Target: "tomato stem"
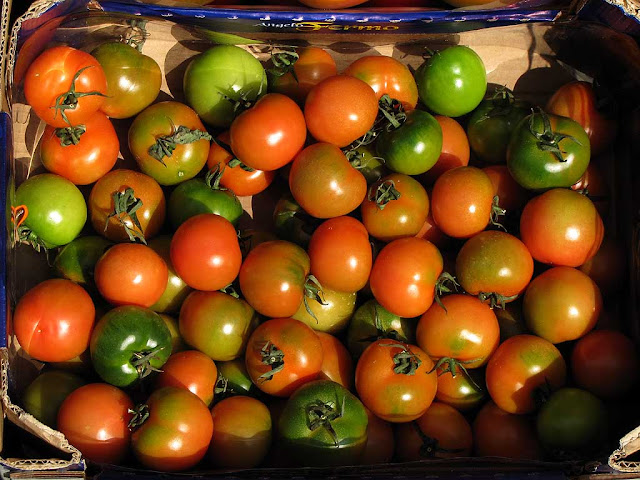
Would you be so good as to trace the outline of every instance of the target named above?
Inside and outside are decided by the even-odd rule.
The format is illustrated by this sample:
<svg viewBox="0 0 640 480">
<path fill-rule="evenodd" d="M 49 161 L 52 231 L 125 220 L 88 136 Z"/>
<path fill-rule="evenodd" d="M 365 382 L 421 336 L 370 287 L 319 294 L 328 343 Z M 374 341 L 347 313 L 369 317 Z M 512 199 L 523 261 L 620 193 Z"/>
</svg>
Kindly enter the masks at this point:
<svg viewBox="0 0 640 480">
<path fill-rule="evenodd" d="M 294 47 L 277 53 L 272 53 L 271 58 L 274 68 L 268 70 L 268 73 L 275 77 L 280 77 L 285 75 L 290 72 L 297 84 L 300 82 L 295 71 L 294 66 L 299 58 L 299 55 Z"/>
<path fill-rule="evenodd" d="M 159 347 L 154 350 L 146 352 L 134 352 L 130 361 L 132 365 L 136 370 L 140 380 L 148 376 L 153 372 L 162 372 L 162 370 L 158 369 L 151 365 L 151 361 L 157 358 L 157 354 L 164 350 L 164 347 Z"/>
<path fill-rule="evenodd" d="M 133 19 L 126 22 L 131 26 L 127 34 L 124 39 L 124 43 L 134 48 L 139 52 L 141 52 L 147 38 L 150 36 L 146 29 L 146 26 L 148 21 L 143 19 Z"/>
<path fill-rule="evenodd" d="M 505 304 L 518 298 L 518 295 L 507 296 L 494 292 L 480 292 L 477 297 L 483 302 L 489 300 L 491 309 L 498 308 L 505 309 Z"/>
<path fill-rule="evenodd" d="M 238 167 L 245 171 L 249 172 L 253 172 L 256 170 L 246 165 L 236 158 L 231 159 L 227 164 L 228 167 L 233 168 Z"/>
<path fill-rule="evenodd" d="M 176 128 L 172 123 L 172 134 L 156 137 L 156 142 L 148 148 L 148 152 L 150 156 L 157 160 L 165 166 L 164 157 L 171 157 L 177 145 L 189 144 L 201 140 L 206 140 L 211 141 L 212 137 L 208 132 L 196 129 L 190 129 L 185 126 L 179 126 Z"/>
<path fill-rule="evenodd" d="M 107 96 L 98 91 L 82 92 L 76 92 L 76 82 L 80 75 L 93 65 L 89 65 L 82 68 L 76 72 L 72 80 L 70 88 L 67 92 L 61 94 L 56 97 L 55 105 L 49 108 L 54 109 L 54 119 L 59 112 L 66 123 L 70 125 L 66 112 L 68 110 L 75 110 L 77 107 L 78 99 L 85 96 L 93 96 L 93 95 L 105 97 Z"/>
<path fill-rule="evenodd" d="M 327 305 L 324 295 L 324 292 L 322 286 L 315 276 L 309 274 L 306 279 L 304 286 L 304 294 L 303 300 L 306 310 L 313 319 L 318 323 L 319 323 L 318 319 L 309 306 L 308 299 L 312 299 L 316 301 L 322 305 Z"/>
<path fill-rule="evenodd" d="M 493 201 L 491 209 L 490 217 L 490 221 L 489 223 L 501 229 L 507 233 L 507 229 L 498 221 L 500 216 L 506 215 L 507 211 L 501 207 L 500 208 L 499 201 L 499 196 L 493 196 Z"/>
<path fill-rule="evenodd" d="M 230 284 L 226 286 L 219 290 L 221 292 L 231 296 L 237 299 L 241 298 L 240 297 L 239 293 L 238 293 L 233 284 L 234 283 L 230 283 Z"/>
<path fill-rule="evenodd" d="M 389 347 L 400 348 L 403 350 L 394 355 L 393 360 L 395 366 L 393 370 L 395 374 L 413 375 L 422 364 L 422 360 L 414 353 L 409 350 L 406 345 L 399 343 L 395 343 L 391 344 L 381 344 L 382 346 Z"/>
<path fill-rule="evenodd" d="M 467 364 L 476 362 L 480 359 L 474 359 L 466 361 L 462 361 L 448 357 L 443 357 L 436 362 L 436 364 L 429 373 L 436 371 L 438 371 L 437 375 L 439 376 L 450 373 L 454 379 L 458 373 L 459 369 L 476 390 L 482 392 L 483 390 L 481 386 L 476 383 L 464 365 Z"/>
<path fill-rule="evenodd" d="M 86 132 L 86 127 L 83 125 L 79 125 L 77 126 L 72 126 L 63 128 L 59 128 L 55 129 L 55 134 L 60 140 L 60 146 L 65 147 L 72 145 L 77 145 L 80 141 L 81 136 Z"/>
<path fill-rule="evenodd" d="M 133 242 L 140 242 L 146 245 L 146 241 L 144 237 L 144 233 L 136 213 L 143 205 L 142 199 L 136 198 L 133 189 L 129 187 L 123 192 L 116 191 L 112 194 L 112 198 L 114 205 L 114 210 L 107 216 L 104 230 L 106 231 L 112 217 L 116 219 L 124 228 L 129 238 Z M 128 217 L 135 228 L 131 228 L 124 219 Z"/>
<path fill-rule="evenodd" d="M 554 132 L 552 128 L 549 116 L 540 108 L 538 108 L 529 116 L 529 132 L 538 140 L 537 145 L 540 150 L 550 152 L 556 157 L 559 162 L 565 162 L 568 160 L 562 155 L 566 153 L 560 149 L 559 142 L 565 139 L 569 139 L 581 146 L 582 145 L 577 139 L 570 135 Z M 542 131 L 536 130 L 535 121 L 536 116 L 540 117 L 542 121 Z"/>
<path fill-rule="evenodd" d="M 368 200 L 376 203 L 377 209 L 383 210 L 386 205 L 391 201 L 400 199 L 401 194 L 395 187 L 395 182 L 392 180 L 386 180 L 376 187 L 372 186 L 369 190 L 368 196 Z"/>
<path fill-rule="evenodd" d="M 213 190 L 228 190 L 220 185 L 220 182 L 224 173 L 225 165 L 221 168 L 218 163 L 214 167 L 209 170 L 205 176 L 205 182 L 207 186 Z"/>
<path fill-rule="evenodd" d="M 338 445 L 339 441 L 331 422 L 343 416 L 345 407 L 345 401 L 344 397 L 339 408 L 332 402 L 327 403 L 320 400 L 316 400 L 306 406 L 306 410 L 309 430 L 314 431 L 320 428 L 325 428 L 332 438 L 336 446 Z"/>
<path fill-rule="evenodd" d="M 438 278 L 436 282 L 435 291 L 435 301 L 447 314 L 447 310 L 443 303 L 442 304 L 441 298 L 444 294 L 448 294 L 458 292 L 458 288 L 460 285 L 455 277 L 451 274 L 447 272 L 442 272 Z"/>
<path fill-rule="evenodd" d="M 141 404 L 134 407 L 134 409 L 128 409 L 128 413 L 133 414 L 131 419 L 128 424 L 128 429 L 133 430 L 141 426 L 150 416 L 149 407 L 147 404 Z"/>
<path fill-rule="evenodd" d="M 281 371 L 284 367 L 284 352 L 282 351 L 275 345 L 269 341 L 261 348 L 261 360 L 264 365 L 271 366 L 271 369 L 258 377 L 258 381 L 268 381 L 272 379 L 275 374 Z"/>
</svg>

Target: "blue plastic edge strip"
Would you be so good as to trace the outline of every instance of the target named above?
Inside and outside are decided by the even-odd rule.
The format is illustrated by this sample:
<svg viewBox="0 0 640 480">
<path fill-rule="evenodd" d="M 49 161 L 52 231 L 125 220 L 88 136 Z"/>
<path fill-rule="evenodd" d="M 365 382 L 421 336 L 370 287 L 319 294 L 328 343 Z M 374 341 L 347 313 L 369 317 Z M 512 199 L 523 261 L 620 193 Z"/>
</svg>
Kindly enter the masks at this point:
<svg viewBox="0 0 640 480">
<path fill-rule="evenodd" d="M 11 118 L 9 114 L 5 112 L 0 112 L 0 166 L 2 173 L 2 177 L 0 183 L 0 197 L 6 201 L 7 197 L 7 188 L 11 147 Z M 6 294 L 7 272 L 7 234 L 0 235 L 0 251 L 3 253 L 0 256 L 0 272 L 1 276 L 0 283 L 0 348 L 6 348 L 8 343 L 7 334 L 7 298 Z M 6 208 L 0 208 L 0 225 L 6 226 Z"/>
</svg>

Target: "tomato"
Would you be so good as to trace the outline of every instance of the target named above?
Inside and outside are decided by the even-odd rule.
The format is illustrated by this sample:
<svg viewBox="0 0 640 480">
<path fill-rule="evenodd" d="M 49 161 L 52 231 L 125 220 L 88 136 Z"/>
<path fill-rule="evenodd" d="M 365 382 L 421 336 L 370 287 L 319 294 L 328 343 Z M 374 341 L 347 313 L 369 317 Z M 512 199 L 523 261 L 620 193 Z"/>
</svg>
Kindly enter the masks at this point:
<svg viewBox="0 0 640 480">
<path fill-rule="evenodd" d="M 102 237 L 96 236 L 78 237 L 59 251 L 54 261 L 53 265 L 58 275 L 73 281 L 89 289 L 95 289 L 94 276 L 94 271 L 96 263 L 108 248 L 113 244 Z"/>
<path fill-rule="evenodd" d="M 359 206 L 365 197 L 367 188 L 364 176 L 351 165 L 342 151 L 335 146 L 328 143 L 316 143 L 306 148 L 297 155 L 292 165 L 289 177 L 289 187 L 294 198 L 307 213 L 318 218 L 330 218 L 348 214 Z"/>
<path fill-rule="evenodd" d="M 501 342 L 511 337 L 516 335 L 528 333 L 522 310 L 522 295 L 519 298 L 512 302 L 507 303 L 504 308 L 497 308 L 493 310 L 497 317 L 500 327 L 500 334 Z"/>
<path fill-rule="evenodd" d="M 360 464 L 364 465 L 383 464 L 390 463 L 394 453 L 395 447 L 395 442 L 392 424 L 381 419 L 367 409 L 368 420 L 367 429 L 367 439 L 364 451 L 360 459 Z"/>
<path fill-rule="evenodd" d="M 365 286 L 368 280 L 372 265 L 372 251 L 367 230 L 362 223 L 352 217 L 342 216 L 326 220 L 313 232 L 308 248 L 308 252 L 311 266 L 310 270 L 324 288 L 345 292 L 357 292 Z"/>
<path fill-rule="evenodd" d="M 348 325 L 356 307 L 356 292 L 340 292 L 329 289 L 323 286 L 322 291 L 322 304 L 318 301 L 305 302 L 301 303 L 297 311 L 292 317 L 306 324 L 316 331 L 336 334 L 344 330 Z M 307 311 L 307 307 L 312 311 L 313 315 Z"/>
<path fill-rule="evenodd" d="M 162 368 L 162 372 L 157 376 L 155 387 L 157 389 L 169 386 L 187 389 L 192 393 L 198 396 L 206 405 L 210 405 L 213 401 L 214 397 L 214 388 L 218 379 L 216 365 L 210 357 L 198 351 L 192 350 L 188 350 L 172 354 Z"/>
<path fill-rule="evenodd" d="M 42 423 L 56 430 L 58 412 L 61 405 L 68 395 L 87 383 L 81 377 L 69 372 L 58 370 L 50 370 L 42 373 L 35 378 L 27 387 L 22 395 L 22 403 L 26 412 L 32 415 Z"/>
<path fill-rule="evenodd" d="M 536 419 L 537 434 L 543 447 L 553 453 L 558 450 L 564 454 L 577 452 L 588 453 L 593 453 L 603 448 L 606 441 L 607 427 L 607 413 L 604 405 L 601 400 L 587 391 L 575 388 L 564 388 L 555 392 L 542 407 Z"/>
<path fill-rule="evenodd" d="M 345 147 L 364 135 L 373 127 L 378 111 L 378 103 L 375 92 L 368 84 L 357 78 L 346 75 L 336 75 L 325 79 L 312 88 L 307 97 L 304 108 L 305 121 L 310 134 L 319 142 L 324 142 L 333 144 L 340 148 Z"/>
<path fill-rule="evenodd" d="M 273 214 L 274 227 L 278 237 L 306 248 L 308 246 L 312 234 L 321 221 L 313 217 L 303 210 L 290 193 L 286 193 L 277 201 Z"/>
<path fill-rule="evenodd" d="M 395 423 L 409 422 L 422 416 L 431 404 L 435 396 L 437 385 L 437 374 L 432 371 L 434 364 L 427 354 L 417 346 L 402 343 L 392 339 L 380 339 L 369 345 L 360 357 L 356 366 L 355 384 L 358 394 L 364 405 L 376 415 L 384 420 Z"/>
<path fill-rule="evenodd" d="M 365 2 L 367 0 L 299 0 L 300 2 L 307 6 L 315 8 L 332 10 L 336 9 L 340 9 L 358 5 Z"/>
<path fill-rule="evenodd" d="M 461 125 L 454 119 L 446 116 L 436 115 L 434 117 L 440 126 L 442 133 L 442 146 L 440 154 L 436 162 L 422 177 L 426 184 L 433 184 L 438 177 L 448 170 L 462 166 L 467 166 L 470 158 L 470 152 L 469 141 L 465 132 Z"/>
<path fill-rule="evenodd" d="M 185 300 L 180 311 L 179 325 L 181 334 L 185 342 L 217 361 L 227 361 L 239 357 L 244 351 L 249 337 L 257 325 L 258 319 L 253 309 L 243 300 L 217 291 L 209 292 L 193 291 Z"/>
<path fill-rule="evenodd" d="M 208 456 L 216 466 L 228 468 L 252 468 L 258 466 L 267 456 L 272 440 L 272 422 L 271 415 L 267 407 L 260 401 L 250 397 L 242 396 L 235 396 L 223 400 L 215 405 L 211 411 L 214 427 L 213 435 L 210 443 Z"/>
<path fill-rule="evenodd" d="M 465 412 L 476 408 L 486 399 L 486 393 L 480 385 L 484 385 L 484 375 L 480 369 L 467 370 L 459 369 L 453 374 L 448 366 L 444 365 L 437 369 L 438 377 L 438 384 L 436 394 L 436 398 L 438 401 L 451 406 L 460 411 Z"/>
<path fill-rule="evenodd" d="M 451 406 L 438 402 L 434 402 L 421 417 L 410 423 L 401 424 L 396 426 L 396 456 L 401 462 L 417 461 L 425 459 L 465 457 L 470 455 L 473 443 L 471 427 L 463 415 Z"/>
<path fill-rule="evenodd" d="M 561 354 L 553 344 L 542 338 L 531 335 L 516 335 L 503 342 L 494 353 L 488 363 L 486 371 L 486 383 L 488 391 L 492 399 L 498 407 L 508 413 L 523 414 L 531 413 L 537 409 L 540 396 L 548 390 L 556 390 L 565 384 L 566 376 L 566 364 Z"/>
<path fill-rule="evenodd" d="M 194 289 L 211 291 L 221 289 L 232 283 L 239 273 L 242 259 L 236 230 L 230 222 L 222 217 L 214 214 L 199 214 L 185 221 L 175 232 L 171 243 L 170 254 L 172 263 L 176 272 L 185 283 Z"/>
<path fill-rule="evenodd" d="M 497 196 L 499 200 L 498 202 L 500 207 L 506 210 L 508 214 L 514 211 L 519 211 L 526 203 L 529 197 L 528 192 L 513 179 L 508 169 L 505 165 L 494 165 L 482 168 L 482 170 L 490 179 L 494 190 L 494 196 Z"/>
<path fill-rule="evenodd" d="M 568 118 L 539 112 L 531 114 L 520 121 L 513 131 L 507 150 L 507 165 L 512 176 L 523 187 L 530 190 L 542 190 L 558 187 L 569 187 L 578 181 L 587 169 L 591 155 L 588 137 L 579 123 Z"/>
<path fill-rule="evenodd" d="M 363 56 L 351 63 L 342 74 L 352 76 L 364 81 L 373 89 L 379 99 L 385 94 L 401 103 L 405 111 L 413 110 L 417 106 L 418 96 L 417 86 L 413 76 L 407 66 L 392 57 L 386 56 Z"/>
<path fill-rule="evenodd" d="M 484 297 L 491 296 L 491 303 L 500 305 L 513 300 L 524 291 L 530 281 L 533 274 L 533 260 L 526 246 L 517 238 L 507 233 L 499 231 L 483 231 L 467 240 L 457 255 L 456 264 L 456 277 L 462 287 L 467 293 Z"/>
<path fill-rule="evenodd" d="M 292 52 L 275 53 L 272 58 L 275 68 L 267 72 L 272 74 L 269 84 L 270 90 L 279 93 L 286 95 L 302 105 L 311 89 L 324 79 L 337 74 L 337 67 L 335 61 L 327 51 L 319 47 L 309 46 Z"/>
<path fill-rule="evenodd" d="M 435 303 L 423 314 L 418 323 L 416 333 L 417 344 L 434 360 L 447 359 L 453 359 L 455 365 L 460 364 L 466 368 L 477 368 L 485 364 L 498 345 L 499 341 L 499 327 L 496 316 L 489 307 L 476 297 L 460 294 L 452 294 L 441 299 L 442 306 Z"/>
<path fill-rule="evenodd" d="M 238 234 L 239 242 L 243 257 L 245 259 L 250 251 L 260 244 L 269 241 L 277 240 L 278 238 L 273 232 L 248 228 L 240 230 Z"/>
<path fill-rule="evenodd" d="M 479 55 L 470 48 L 462 45 L 456 45 L 437 52 L 433 55 L 417 70 L 416 75 L 419 97 L 426 106 L 437 114 L 452 117 L 458 117 L 474 110 L 482 100 L 486 92 L 487 85 L 485 65 Z"/>
<path fill-rule="evenodd" d="M 308 383 L 297 390 L 289 399 L 280 417 L 278 429 L 279 442 L 295 464 L 303 466 L 325 466 L 352 465 L 358 462 L 365 448 L 368 418 L 365 408 L 359 399 L 342 386 L 329 380 L 319 380 Z"/>
<path fill-rule="evenodd" d="M 138 408 L 139 415 L 132 421 L 138 425 L 131 438 L 133 452 L 142 465 L 150 469 L 161 471 L 180 471 L 194 466 L 205 456 L 213 433 L 213 420 L 207 407 L 197 396 L 185 389 L 173 387 L 164 387 L 151 394 L 144 408 Z"/>
<path fill-rule="evenodd" d="M 308 255 L 301 247 L 286 241 L 277 240 L 260 244 L 249 253 L 241 267 L 239 278 L 241 291 L 248 303 L 260 313 L 268 317 L 287 317 L 295 314 L 303 301 L 306 301 L 305 292 L 309 291 L 310 285 L 307 277 L 310 270 L 310 261 Z"/>
<path fill-rule="evenodd" d="M 94 49 L 91 53 L 101 65 L 105 73 L 107 84 L 107 96 L 101 108 L 109 117 L 118 119 L 132 117 L 148 107 L 158 96 L 162 83 L 162 73 L 160 67 L 154 59 L 141 53 L 133 46 L 120 42 L 107 42 Z"/>
<path fill-rule="evenodd" d="M 375 144 L 370 144 L 366 145 L 361 145 L 354 149 L 347 151 L 346 155 L 352 166 L 360 171 L 365 178 L 368 186 L 370 185 L 378 180 L 390 172 L 385 166 L 385 160 L 378 156 L 376 156 L 375 148 Z"/>
<path fill-rule="evenodd" d="M 96 59 L 87 53 L 68 46 L 57 46 L 46 50 L 32 62 L 26 73 L 24 83 L 24 91 L 27 102 L 42 121 L 56 128 L 82 124 L 100 109 L 104 103 L 107 92 L 107 87 L 105 73 Z"/>
<path fill-rule="evenodd" d="M 168 268 L 162 257 L 146 245 L 122 243 L 112 247 L 97 261 L 95 269 L 95 281 L 100 294 L 110 303 L 114 305 L 137 305 L 145 307 L 149 307 L 159 300 L 165 290 L 168 279 Z"/>
<path fill-rule="evenodd" d="M 288 397 L 297 389 L 304 384 L 316 379 L 321 373 L 323 358 L 321 341 L 311 328 L 299 321 L 289 318 L 270 319 L 257 327 L 252 334 L 248 341 L 245 358 L 247 370 L 253 382 L 259 389 L 268 394 L 279 397 Z"/>
<path fill-rule="evenodd" d="M 149 308 L 159 313 L 178 313 L 184 300 L 191 291 L 191 289 L 177 274 L 171 262 L 170 253 L 170 248 L 172 237 L 165 235 L 153 238 L 148 244 L 150 248 L 160 256 L 167 266 L 168 274 L 168 278 L 162 296 Z"/>
<path fill-rule="evenodd" d="M 49 279 L 35 286 L 22 296 L 16 305 L 12 320 L 13 331 L 22 349 L 33 358 L 45 362 L 65 362 L 79 355 L 87 349 L 94 324 L 95 310 L 94 303 L 84 289 L 73 282 L 65 279 Z"/>
<path fill-rule="evenodd" d="M 488 176 L 481 170 L 475 167 L 467 166 L 449 170 L 440 176 L 435 183 L 431 197 L 431 206 L 433 218 L 437 225 L 446 235 L 458 238 L 469 238 L 485 229 L 493 217 L 494 205 L 494 195 L 493 186 Z"/>
<path fill-rule="evenodd" d="M 432 213 L 430 210 L 423 225 L 420 230 L 415 236 L 422 239 L 429 241 L 437 247 L 441 249 L 445 247 L 449 242 L 449 237 L 443 233 L 435 223 L 433 219 Z"/>
<path fill-rule="evenodd" d="M 229 361 L 217 362 L 218 372 L 218 382 L 216 390 L 217 399 L 224 398 L 229 395 L 246 395 L 255 396 L 259 391 L 256 386 L 252 383 L 251 379 L 247 371 L 245 361 L 243 357 L 239 357 Z"/>
<path fill-rule="evenodd" d="M 208 49 L 190 61 L 184 74 L 183 85 L 186 101 L 206 123 L 216 127 L 230 127 L 234 117 L 234 103 L 241 101 L 254 101 L 266 92 L 267 80 L 265 71 L 260 62 L 250 53 L 237 46 L 231 45 L 218 45 Z"/>
<path fill-rule="evenodd" d="M 89 210 L 91 223 L 95 231 L 115 242 L 126 242 L 141 238 L 148 240 L 157 234 L 164 223 L 166 210 L 166 203 L 163 191 L 157 182 L 152 178 L 141 173 L 125 169 L 117 169 L 108 173 L 95 183 L 89 197 Z"/>
<path fill-rule="evenodd" d="M 524 208 L 520 222 L 520 236 L 534 259 L 544 263 L 574 267 L 578 267 L 594 257 L 601 245 L 604 234 L 603 222 L 593 204 L 588 198 L 576 192 L 566 189 L 553 189 L 531 199 Z"/>
<path fill-rule="evenodd" d="M 615 139 L 617 127 L 615 117 L 607 112 L 599 110 L 596 94 L 592 85 L 582 81 L 575 81 L 564 85 L 557 90 L 546 105 L 546 111 L 553 114 L 571 118 L 580 124 L 588 135 L 592 152 L 594 156 L 604 152 Z"/>
<path fill-rule="evenodd" d="M 379 240 L 387 242 L 400 238 L 414 236 L 421 230 L 429 211 L 429 199 L 426 191 L 418 181 L 407 175 L 395 173 L 382 178 L 370 187 L 367 196 L 361 206 L 362 221 L 370 235 Z"/>
<path fill-rule="evenodd" d="M 474 452 L 476 456 L 490 456 L 517 459 L 538 460 L 542 459 L 542 452 L 537 437 L 534 426 L 528 417 L 521 415 L 515 415 L 504 411 L 489 400 L 477 414 L 473 424 Z"/>
<path fill-rule="evenodd" d="M 613 293 L 617 291 L 621 288 L 626 277 L 627 268 L 627 258 L 621 242 L 617 241 L 610 237 L 605 237 L 600 247 L 595 255 L 579 267 L 580 270 L 594 280 L 603 293 Z"/>
<path fill-rule="evenodd" d="M 14 235 L 14 241 L 32 244 L 39 251 L 40 247 L 50 248 L 68 244 L 78 236 L 84 226 L 87 216 L 87 208 L 83 195 L 73 183 L 58 175 L 48 173 L 32 176 L 20 185 L 16 191 L 12 209 L 16 209 L 16 217 L 13 221 Z"/>
<path fill-rule="evenodd" d="M 171 354 L 171 333 L 159 315 L 150 310 L 139 306 L 128 305 L 114 308 L 107 313 L 98 321 L 91 336 L 90 346 L 92 363 L 95 370 L 104 381 L 119 387 L 131 386 L 141 379 L 149 375 L 153 370 L 162 367 Z"/>
<path fill-rule="evenodd" d="M 66 397 L 59 409 L 57 419 L 58 430 L 62 432 L 71 445 L 75 446 L 87 460 L 99 463 L 119 464 L 129 452 L 131 434 L 128 428 L 128 424 L 132 416 L 130 412 L 134 406 L 128 395 L 114 386 L 102 383 L 94 383 L 78 388 Z"/>
<path fill-rule="evenodd" d="M 174 318 L 170 316 L 165 314 L 159 313 L 159 315 L 165 324 L 168 329 L 170 333 L 171 339 L 171 352 L 174 353 L 185 350 L 186 346 L 180 334 L 178 321 Z"/>
<path fill-rule="evenodd" d="M 352 359 L 346 347 L 341 343 L 339 339 L 327 333 L 321 332 L 316 332 L 322 346 L 323 360 L 320 378 L 325 378 L 333 381 L 341 385 L 349 390 L 353 390 L 354 374 L 354 368 Z"/>
<path fill-rule="evenodd" d="M 442 256 L 436 247 L 428 241 L 417 238 L 404 238 L 393 241 L 385 246 L 380 252 L 374 262 L 370 278 L 370 286 L 375 299 L 388 311 L 402 317 L 416 317 L 425 312 L 431 305 L 434 299 L 436 282 L 443 269 Z"/>
<path fill-rule="evenodd" d="M 49 171 L 66 178 L 77 185 L 84 185 L 93 183 L 110 171 L 116 163 L 119 151 L 119 141 L 114 128 L 110 121 L 104 114 L 97 112 L 82 124 L 74 127 L 58 128 L 47 126 L 43 134 L 40 145 L 40 153 L 43 166 Z"/>
</svg>

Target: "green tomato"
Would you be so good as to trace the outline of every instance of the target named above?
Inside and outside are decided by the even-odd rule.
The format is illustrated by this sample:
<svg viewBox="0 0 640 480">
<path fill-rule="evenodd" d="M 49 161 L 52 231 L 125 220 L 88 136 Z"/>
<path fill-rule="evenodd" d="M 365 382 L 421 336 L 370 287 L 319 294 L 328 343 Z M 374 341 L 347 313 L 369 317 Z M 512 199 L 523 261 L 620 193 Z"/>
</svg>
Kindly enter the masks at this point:
<svg viewBox="0 0 640 480">
<path fill-rule="evenodd" d="M 244 395 L 255 396 L 259 391 L 248 375 L 245 362 L 244 357 L 240 357 L 232 360 L 216 363 L 218 370 L 218 388 L 224 388 L 224 391 L 219 393 L 224 396 L 235 395 Z M 216 399 L 223 398 L 216 391 Z"/>
<path fill-rule="evenodd" d="M 100 258 L 104 253 L 113 243 L 101 236 L 87 236 L 75 239 L 60 250 L 54 261 L 54 267 L 58 275 L 73 281 L 86 287 L 94 288 L 95 286 L 93 277 L 95 265 Z"/>
<path fill-rule="evenodd" d="M 376 182 L 389 173 L 388 169 L 385 168 L 384 159 L 376 155 L 374 145 L 365 145 L 357 148 L 351 153 L 347 153 L 347 157 L 352 165 L 364 176 L 368 186 Z"/>
<path fill-rule="evenodd" d="M 314 299 L 307 299 L 307 304 L 315 318 L 306 310 L 305 302 L 303 302 L 298 309 L 298 311 L 291 317 L 306 324 L 314 330 L 334 334 L 338 333 L 346 328 L 355 310 L 357 293 L 340 292 L 324 288 L 323 291 L 323 304 Z"/>
<path fill-rule="evenodd" d="M 82 378 L 72 373 L 63 371 L 51 370 L 41 374 L 33 380 L 25 390 L 23 394 L 23 405 L 25 410 L 47 426 L 55 429 L 57 422 L 57 414 L 60 406 L 69 394 L 86 383 Z"/>
<path fill-rule="evenodd" d="M 178 313 L 184 300 L 192 290 L 178 275 L 175 271 L 171 262 L 170 253 L 171 236 L 165 235 L 154 237 L 147 245 L 162 257 L 168 268 L 168 279 L 166 288 L 159 300 L 149 308 L 157 313 Z"/>
<path fill-rule="evenodd" d="M 267 78 L 265 70 L 259 61 L 250 53 L 237 46 L 229 45 L 219 45 L 211 48 L 194 58 L 186 69 L 183 83 L 185 95 L 187 102 L 207 124 L 217 127 L 229 127 L 234 119 L 234 101 L 242 100 L 247 101 L 254 101 L 267 92 Z"/>
</svg>

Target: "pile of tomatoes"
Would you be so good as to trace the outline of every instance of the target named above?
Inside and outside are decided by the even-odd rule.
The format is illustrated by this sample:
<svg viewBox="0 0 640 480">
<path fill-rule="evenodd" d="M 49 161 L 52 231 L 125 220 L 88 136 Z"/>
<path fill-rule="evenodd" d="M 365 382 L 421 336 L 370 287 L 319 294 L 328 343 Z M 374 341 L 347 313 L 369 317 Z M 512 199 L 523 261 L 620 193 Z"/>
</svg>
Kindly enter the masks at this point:
<svg viewBox="0 0 640 480">
<path fill-rule="evenodd" d="M 605 400 L 620 398 L 635 385 L 638 362 L 633 342 L 603 316 L 603 296 L 620 289 L 626 259 L 614 237 L 605 235 L 606 187 L 595 160 L 615 138 L 615 120 L 597 109 L 593 86 L 578 81 L 561 87 L 543 109 L 533 108 L 502 87 L 488 93 L 485 66 L 474 50 L 460 45 L 430 53 L 415 72 L 391 56 L 367 56 L 356 59 L 339 75 L 332 55 L 321 48 L 274 49 L 267 66 L 237 46 L 217 45 L 191 59 L 183 76 L 184 100 L 156 101 L 164 78 L 156 62 L 127 43 L 110 42 L 89 53 L 62 45 L 45 50 L 29 67 L 24 82 L 25 99 L 46 126 L 40 145 L 40 159 L 48 172 L 29 176 L 11 196 L 13 245 L 27 244 L 52 257 L 56 277 L 37 284 L 18 300 L 12 313 L 12 329 L 23 351 L 46 366 L 21 397 L 24 408 L 44 423 L 61 431 L 91 462 L 116 464 L 134 462 L 153 470 L 367 464 L 474 455 L 529 459 L 586 458 L 607 444 Z M 110 119 L 128 119 L 128 139 L 119 138 Z M 137 169 L 117 168 L 119 153 L 136 163 Z M 253 201 L 253 225 L 242 207 Z"/>
</svg>

